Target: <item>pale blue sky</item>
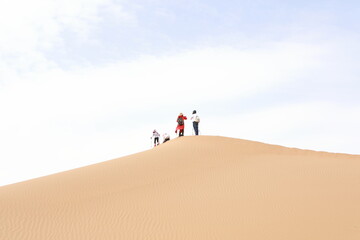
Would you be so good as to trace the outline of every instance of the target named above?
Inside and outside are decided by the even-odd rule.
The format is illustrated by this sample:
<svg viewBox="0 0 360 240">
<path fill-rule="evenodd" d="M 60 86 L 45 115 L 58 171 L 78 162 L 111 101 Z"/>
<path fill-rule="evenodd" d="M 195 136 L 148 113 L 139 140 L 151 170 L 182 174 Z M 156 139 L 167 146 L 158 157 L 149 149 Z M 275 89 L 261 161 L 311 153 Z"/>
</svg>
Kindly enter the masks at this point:
<svg viewBox="0 0 360 240">
<path fill-rule="evenodd" d="M 260 47 L 270 42 L 293 38 L 306 42 L 329 40 L 328 35 L 341 38 L 338 34 L 354 33 L 359 31 L 359 4 L 354 1 L 348 2 L 332 1 L 193 1 L 112 1 L 120 8 L 113 12 L 108 4 L 100 5 L 97 10 L 98 19 L 89 21 L 90 29 L 85 39 L 78 36 L 78 28 L 61 28 L 62 43 L 46 52 L 48 58 L 66 66 L 66 62 L 78 61 L 82 63 L 89 63 L 96 64 L 137 57 L 145 54 L 156 55 L 166 54 L 204 46 L 232 45 L 240 48 L 255 47 Z"/>
<path fill-rule="evenodd" d="M 360 69 L 360 3 L 355 1 L 215 1 L 107 0 L 19 0 L 2 1 L 0 10 L 0 135 L 0 186 L 115 158 L 149 149 L 151 132 L 155 127 L 162 134 L 168 131 L 174 139 L 177 113 L 182 112 L 189 116 L 193 109 L 197 109 L 202 119 L 200 129 L 202 134 L 227 136 L 313 150 L 359 154 L 360 130 L 358 126 L 360 119 Z M 187 121 L 185 135 L 191 135 L 191 123 Z"/>
</svg>

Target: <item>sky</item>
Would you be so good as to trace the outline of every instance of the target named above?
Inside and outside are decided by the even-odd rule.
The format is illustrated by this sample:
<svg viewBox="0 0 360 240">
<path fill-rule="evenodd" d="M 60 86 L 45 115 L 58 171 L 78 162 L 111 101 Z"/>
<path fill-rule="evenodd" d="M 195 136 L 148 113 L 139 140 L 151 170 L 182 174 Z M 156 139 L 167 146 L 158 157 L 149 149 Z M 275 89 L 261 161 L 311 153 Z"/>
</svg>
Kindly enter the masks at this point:
<svg viewBox="0 0 360 240">
<path fill-rule="evenodd" d="M 285 1 L 275 0 L 225 0 L 221 1 L 207 0 L 52 0 L 0 0 L 0 186 L 14 183 L 101 162 L 151 149 L 152 143 L 150 138 L 155 128 L 160 134 L 169 133 L 174 140 L 177 115 L 181 112 L 190 118 L 193 110 L 197 110 L 201 120 L 200 135 L 224 136 L 310 150 L 355 154 L 360 154 L 360 67 L 360 1 L 322 0 Z M 193 135 L 191 120 L 186 120 L 185 136 Z"/>
</svg>

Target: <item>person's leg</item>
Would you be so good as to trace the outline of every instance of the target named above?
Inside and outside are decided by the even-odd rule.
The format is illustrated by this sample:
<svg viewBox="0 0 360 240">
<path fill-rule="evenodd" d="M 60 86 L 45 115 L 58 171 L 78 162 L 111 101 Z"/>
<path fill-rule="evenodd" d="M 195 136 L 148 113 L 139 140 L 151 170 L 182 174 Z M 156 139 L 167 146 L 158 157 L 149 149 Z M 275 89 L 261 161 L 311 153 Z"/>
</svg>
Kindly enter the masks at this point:
<svg viewBox="0 0 360 240">
<path fill-rule="evenodd" d="M 193 126 L 195 133 L 195 135 L 198 135 L 198 122 L 193 122 Z"/>
<path fill-rule="evenodd" d="M 184 136 L 184 129 L 181 129 L 179 132 L 179 137 L 182 136 Z"/>
</svg>

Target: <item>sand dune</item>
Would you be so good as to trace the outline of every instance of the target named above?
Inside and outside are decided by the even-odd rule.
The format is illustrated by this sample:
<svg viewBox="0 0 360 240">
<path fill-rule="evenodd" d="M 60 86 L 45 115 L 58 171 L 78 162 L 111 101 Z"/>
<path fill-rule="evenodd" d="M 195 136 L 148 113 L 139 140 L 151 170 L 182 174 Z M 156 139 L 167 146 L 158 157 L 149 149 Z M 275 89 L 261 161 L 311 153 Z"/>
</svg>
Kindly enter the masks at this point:
<svg viewBox="0 0 360 240">
<path fill-rule="evenodd" d="M 360 240 L 360 155 L 338 154 L 288 148 L 249 141 L 220 137 L 197 136 L 178 138 L 151 150 L 98 164 L 77 169 L 0 188 L 0 240 L 59 240 L 122 239 L 126 240 L 139 239 L 187 239 L 208 239 L 307 240 Z"/>
</svg>

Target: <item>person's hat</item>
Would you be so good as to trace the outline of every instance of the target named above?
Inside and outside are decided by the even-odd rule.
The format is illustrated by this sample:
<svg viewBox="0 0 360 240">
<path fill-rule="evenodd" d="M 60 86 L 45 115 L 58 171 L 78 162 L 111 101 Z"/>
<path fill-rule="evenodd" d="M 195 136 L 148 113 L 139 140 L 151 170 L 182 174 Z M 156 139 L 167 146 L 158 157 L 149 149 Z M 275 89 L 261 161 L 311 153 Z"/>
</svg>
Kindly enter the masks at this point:
<svg viewBox="0 0 360 240">
<path fill-rule="evenodd" d="M 193 114 L 196 114 L 196 110 L 193 110 Z"/>
</svg>

